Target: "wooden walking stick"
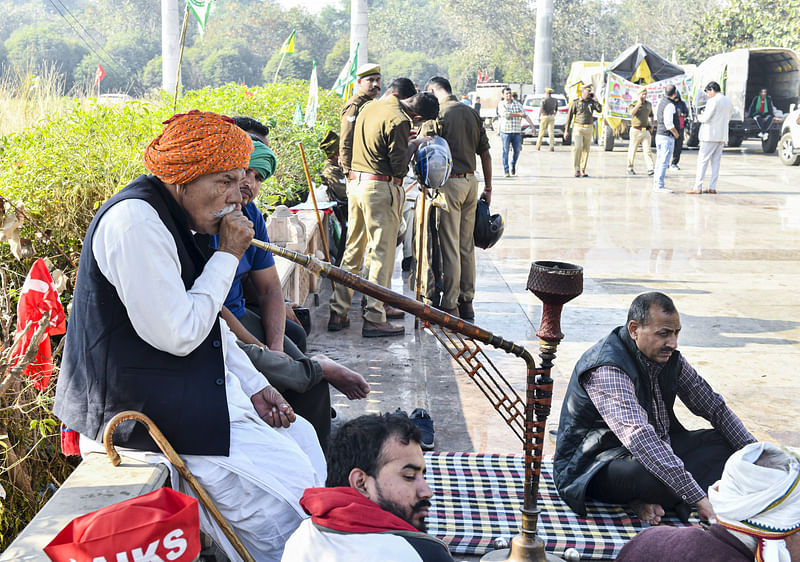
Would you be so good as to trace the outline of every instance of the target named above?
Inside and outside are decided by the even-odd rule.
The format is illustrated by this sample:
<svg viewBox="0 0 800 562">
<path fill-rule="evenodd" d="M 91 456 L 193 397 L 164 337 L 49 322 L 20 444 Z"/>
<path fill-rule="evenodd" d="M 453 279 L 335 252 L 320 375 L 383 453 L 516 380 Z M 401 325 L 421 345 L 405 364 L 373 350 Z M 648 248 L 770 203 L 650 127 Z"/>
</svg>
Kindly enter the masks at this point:
<svg viewBox="0 0 800 562">
<path fill-rule="evenodd" d="M 420 184 L 420 190 L 421 206 L 418 231 L 419 239 L 417 258 L 418 258 L 415 285 L 415 293 L 417 302 L 421 300 L 422 274 L 423 254 L 426 250 L 425 242 L 426 210 L 426 187 Z M 415 316 L 415 330 L 419 328 L 419 318 Z"/>
<path fill-rule="evenodd" d="M 113 433 L 119 424 L 128 420 L 135 420 L 145 425 L 151 437 L 165 456 L 187 482 L 201 502 L 210 513 L 221 529 L 243 560 L 247 562 L 255 562 L 254 558 L 249 553 L 230 525 L 224 518 L 206 491 L 194 476 L 163 434 L 149 417 L 138 411 L 129 410 L 121 412 L 113 417 L 106 426 L 103 437 L 106 452 L 114 466 L 118 466 L 122 462 L 113 444 Z"/>
<path fill-rule="evenodd" d="M 327 262 L 331 263 L 331 260 L 327 243 L 327 233 L 324 229 L 319 211 L 314 189 L 310 176 L 309 169 L 302 142 L 298 142 L 298 146 L 300 150 L 301 157 L 307 182 L 312 200 L 324 251 Z M 332 279 L 331 281 L 332 289 L 335 289 L 335 285 Z"/>
</svg>

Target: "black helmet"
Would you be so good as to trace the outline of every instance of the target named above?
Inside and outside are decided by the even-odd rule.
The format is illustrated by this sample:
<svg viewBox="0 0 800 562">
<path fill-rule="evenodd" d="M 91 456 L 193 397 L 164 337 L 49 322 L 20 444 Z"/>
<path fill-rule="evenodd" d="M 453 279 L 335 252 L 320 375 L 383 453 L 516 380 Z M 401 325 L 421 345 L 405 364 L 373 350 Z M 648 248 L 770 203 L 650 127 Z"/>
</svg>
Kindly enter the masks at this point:
<svg viewBox="0 0 800 562">
<path fill-rule="evenodd" d="M 446 183 L 450 176 L 452 169 L 452 158 L 450 150 L 446 140 L 438 136 L 433 136 L 430 141 L 424 144 L 416 151 L 414 159 L 414 171 L 417 181 L 423 186 L 435 189 L 441 188 Z"/>
<path fill-rule="evenodd" d="M 492 248 L 502 236 L 504 229 L 504 222 L 502 216 L 499 214 L 490 215 L 489 205 L 483 199 L 479 199 L 477 205 L 474 232 L 474 240 L 475 246 L 485 249 Z"/>
</svg>

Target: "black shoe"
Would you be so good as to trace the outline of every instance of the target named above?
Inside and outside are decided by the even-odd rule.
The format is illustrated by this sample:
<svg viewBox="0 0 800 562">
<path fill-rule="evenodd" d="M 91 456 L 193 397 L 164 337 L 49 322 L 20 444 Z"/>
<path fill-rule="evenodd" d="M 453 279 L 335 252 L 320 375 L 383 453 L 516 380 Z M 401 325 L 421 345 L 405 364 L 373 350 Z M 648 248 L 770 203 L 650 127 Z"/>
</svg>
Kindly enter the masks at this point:
<svg viewBox="0 0 800 562">
<path fill-rule="evenodd" d="M 475 315 L 473 307 L 472 302 L 463 302 L 458 304 L 459 317 L 468 322 L 473 322 L 475 318 Z"/>
<path fill-rule="evenodd" d="M 511 171 L 511 175 L 514 176 L 516 175 L 516 171 L 515 168 L 512 168 Z"/>
<path fill-rule="evenodd" d="M 430 416 L 425 409 L 417 408 L 411 414 L 410 418 L 420 430 L 422 436 L 421 449 L 428 451 L 433 450 L 434 446 L 434 423 Z"/>
<path fill-rule="evenodd" d="M 408 413 L 400 408 L 399 406 L 393 413 L 393 415 L 399 415 L 403 416 L 408 417 Z"/>
<path fill-rule="evenodd" d="M 407 272 L 411 271 L 411 267 L 413 263 L 413 257 L 409 256 L 410 257 L 403 258 L 401 264 L 401 268 L 403 272 Z"/>
<path fill-rule="evenodd" d="M 327 327 L 328 331 L 333 331 L 331 332 L 339 331 L 350 326 L 350 322 L 349 318 L 345 315 L 341 316 L 331 311 L 329 322 Z"/>
<path fill-rule="evenodd" d="M 652 169 L 650 170 L 648 170 L 647 175 L 649 176 L 653 176 L 654 174 L 654 170 Z"/>
<path fill-rule="evenodd" d="M 628 175 L 635 175 L 635 171 L 632 169 L 628 169 L 627 172 Z"/>
</svg>

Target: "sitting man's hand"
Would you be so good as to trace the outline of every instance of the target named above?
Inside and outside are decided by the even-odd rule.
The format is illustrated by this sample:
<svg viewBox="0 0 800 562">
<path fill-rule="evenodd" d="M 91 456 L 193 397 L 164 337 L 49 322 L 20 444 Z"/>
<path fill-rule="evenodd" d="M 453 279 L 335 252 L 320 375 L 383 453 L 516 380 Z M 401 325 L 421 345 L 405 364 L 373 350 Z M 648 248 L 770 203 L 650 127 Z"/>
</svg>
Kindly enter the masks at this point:
<svg viewBox="0 0 800 562">
<path fill-rule="evenodd" d="M 296 420 L 296 416 L 291 407 L 279 392 L 273 386 L 268 386 L 251 396 L 251 401 L 258 414 L 266 423 L 272 427 L 282 427 L 287 428 Z"/>
<path fill-rule="evenodd" d="M 708 497 L 705 497 L 696 503 L 695 507 L 701 520 L 708 523 L 712 523 L 716 522 L 716 516 L 711 503 Z"/>
</svg>

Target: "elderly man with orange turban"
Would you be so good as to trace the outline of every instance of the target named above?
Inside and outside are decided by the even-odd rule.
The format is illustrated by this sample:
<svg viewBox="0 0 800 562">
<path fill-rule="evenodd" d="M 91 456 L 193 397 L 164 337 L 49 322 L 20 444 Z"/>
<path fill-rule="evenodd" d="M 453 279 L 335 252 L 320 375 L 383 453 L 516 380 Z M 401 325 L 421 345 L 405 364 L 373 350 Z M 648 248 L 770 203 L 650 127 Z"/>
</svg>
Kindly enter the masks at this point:
<svg viewBox="0 0 800 562">
<path fill-rule="evenodd" d="M 298 502 L 304 490 L 325 482 L 326 464 L 311 424 L 299 417 L 250 362 L 219 314 L 240 260 L 253 235 L 252 223 L 242 214 L 240 186 L 254 146 L 251 139 L 228 118 L 209 112 L 192 111 L 169 119 L 161 135 L 146 148 L 143 162 L 153 174 L 140 176 L 102 205 L 89 227 L 83 246 L 56 395 L 55 414 L 67 425 L 81 434 L 81 452 L 100 449 L 103 430 L 112 417 L 125 409 L 143 412 L 154 421 L 208 492 L 256 560 L 280 560 L 285 541 L 305 516 Z M 150 462 L 166 462 L 143 426 L 127 423 L 118 427 L 113 440 L 130 456 L 141 456 Z M 201 524 L 232 560 L 240 559 L 205 511 L 201 511 Z M 219 235 L 218 249 L 207 261 L 195 240 L 195 235 Z M 173 469 L 172 486 L 188 491 Z"/>
</svg>

